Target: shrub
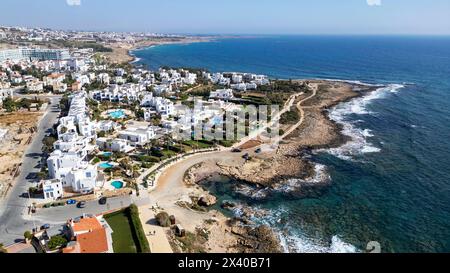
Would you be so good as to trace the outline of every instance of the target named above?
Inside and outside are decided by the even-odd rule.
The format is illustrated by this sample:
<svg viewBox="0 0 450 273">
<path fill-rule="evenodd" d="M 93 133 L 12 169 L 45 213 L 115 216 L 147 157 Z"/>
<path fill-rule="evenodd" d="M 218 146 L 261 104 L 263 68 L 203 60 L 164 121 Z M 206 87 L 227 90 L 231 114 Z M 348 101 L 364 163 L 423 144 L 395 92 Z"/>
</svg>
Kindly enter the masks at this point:
<svg viewBox="0 0 450 273">
<path fill-rule="evenodd" d="M 26 231 L 24 234 L 24 238 L 30 240 L 33 238 L 33 234 L 29 231 Z"/>
<path fill-rule="evenodd" d="M 101 162 L 101 159 L 97 157 L 93 159 L 93 164 L 97 164 Z"/>
<path fill-rule="evenodd" d="M 156 219 L 159 225 L 163 227 L 170 227 L 171 224 L 169 215 L 165 212 L 161 212 L 156 215 Z"/>
<path fill-rule="evenodd" d="M 145 162 L 141 164 L 141 167 L 147 169 L 151 168 L 154 164 L 155 163 L 149 163 Z"/>
<path fill-rule="evenodd" d="M 160 158 L 153 156 L 142 155 L 138 157 L 138 160 L 142 162 L 146 162 L 155 163 L 160 162 Z"/>
<path fill-rule="evenodd" d="M 54 250 L 60 247 L 62 247 L 66 245 L 67 244 L 67 240 L 62 236 L 60 235 L 56 235 L 58 236 L 52 236 L 47 245 L 50 250 Z"/>
<path fill-rule="evenodd" d="M 138 240 L 139 244 L 139 248 L 141 253 L 148 253 L 150 252 L 150 248 L 144 231 L 139 217 L 139 213 L 138 208 L 136 205 L 132 204 L 127 210 L 129 216 L 132 224 L 133 229 L 134 227 L 134 232 Z"/>
</svg>

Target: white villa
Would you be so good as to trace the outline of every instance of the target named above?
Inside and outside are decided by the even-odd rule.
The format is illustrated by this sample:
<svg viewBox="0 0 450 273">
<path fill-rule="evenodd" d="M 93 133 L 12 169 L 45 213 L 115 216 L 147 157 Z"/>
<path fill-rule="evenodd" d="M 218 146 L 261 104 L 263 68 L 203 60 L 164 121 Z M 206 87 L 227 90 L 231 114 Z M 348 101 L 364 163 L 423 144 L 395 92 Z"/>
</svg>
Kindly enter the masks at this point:
<svg viewBox="0 0 450 273">
<path fill-rule="evenodd" d="M 133 148 L 135 147 L 130 146 L 127 140 L 115 138 L 116 139 L 104 138 L 97 138 L 96 143 L 99 148 L 100 149 L 104 151 L 119 152 L 127 153 L 135 149 Z"/>
<path fill-rule="evenodd" d="M 220 90 L 212 91 L 211 90 L 210 97 L 212 99 L 218 99 L 227 100 L 232 99 L 234 98 L 233 91 L 232 89 L 218 89 Z"/>
<path fill-rule="evenodd" d="M 119 138 L 126 140 L 130 143 L 131 146 L 142 146 L 148 143 L 148 142 L 156 137 L 156 134 L 154 128 L 150 126 L 151 127 L 143 127 L 131 128 L 119 132 Z"/>
<path fill-rule="evenodd" d="M 94 91 L 92 94 L 92 98 L 99 101 L 123 102 L 125 99 L 129 101 L 137 101 L 141 95 L 143 95 L 146 89 L 145 85 L 139 84 L 128 83 L 128 84 L 119 85 L 115 84 L 111 85 L 107 89 Z"/>
<path fill-rule="evenodd" d="M 61 181 L 57 179 L 52 179 L 54 180 L 46 180 L 41 182 L 42 187 L 44 195 L 44 199 L 54 201 L 62 197 L 63 197 L 63 187 Z"/>
<path fill-rule="evenodd" d="M 141 106 L 144 107 L 151 107 L 155 109 L 157 113 L 161 114 L 161 116 L 166 117 L 173 115 L 175 111 L 174 103 L 171 101 L 167 99 L 160 97 L 155 97 L 150 93 L 145 95 L 141 102 Z"/>
</svg>

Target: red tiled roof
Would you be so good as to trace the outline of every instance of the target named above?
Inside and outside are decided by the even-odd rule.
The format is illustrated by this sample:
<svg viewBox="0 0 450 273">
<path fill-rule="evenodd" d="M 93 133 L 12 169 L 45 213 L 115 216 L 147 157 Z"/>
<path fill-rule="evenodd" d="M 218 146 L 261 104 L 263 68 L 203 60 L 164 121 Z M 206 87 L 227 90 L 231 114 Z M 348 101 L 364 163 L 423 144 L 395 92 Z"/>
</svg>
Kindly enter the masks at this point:
<svg viewBox="0 0 450 273">
<path fill-rule="evenodd" d="M 77 222 L 73 222 L 72 227 L 72 228 L 75 233 L 80 232 L 87 232 L 101 229 L 103 228 L 101 224 L 97 218 L 93 217 L 91 218 L 83 218 L 81 219 Z"/>
<path fill-rule="evenodd" d="M 104 228 L 101 228 L 103 229 L 93 231 L 91 232 L 82 234 L 77 236 L 77 242 L 79 243 L 80 247 L 80 253 L 104 253 L 108 251 L 108 244 L 107 239 L 106 232 Z"/>
</svg>

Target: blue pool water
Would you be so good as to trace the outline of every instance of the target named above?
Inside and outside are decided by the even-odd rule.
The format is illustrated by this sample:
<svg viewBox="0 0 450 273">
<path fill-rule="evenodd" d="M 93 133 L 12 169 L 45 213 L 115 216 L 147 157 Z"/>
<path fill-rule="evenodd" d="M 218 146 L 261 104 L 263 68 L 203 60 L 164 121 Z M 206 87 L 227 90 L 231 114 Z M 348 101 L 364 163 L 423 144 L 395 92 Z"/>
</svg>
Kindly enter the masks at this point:
<svg viewBox="0 0 450 273">
<path fill-rule="evenodd" d="M 124 185 L 125 184 L 121 181 L 115 181 L 111 182 L 111 185 L 116 189 L 122 189 Z"/>
<path fill-rule="evenodd" d="M 109 116 L 114 119 L 120 119 L 125 117 L 125 114 L 123 110 L 117 110 L 113 112 L 111 112 L 110 111 Z"/>
<path fill-rule="evenodd" d="M 105 152 L 104 151 L 103 156 L 109 157 L 112 156 L 112 153 L 110 152 Z"/>
<path fill-rule="evenodd" d="M 330 112 L 332 118 L 343 125 L 347 134 L 353 136 L 353 141 L 343 147 L 315 154 L 312 159 L 325 168 L 332 180 L 332 185 L 306 198 L 299 198 L 283 192 L 258 200 L 241 191 L 236 193 L 230 190 L 227 183 L 210 183 L 209 188 L 222 199 L 230 199 L 248 203 L 253 207 L 269 211 L 268 216 L 259 219 L 278 230 L 287 251 L 300 252 L 354 251 L 363 250 L 369 241 L 379 241 L 384 252 L 450 252 L 450 56 L 450 37 L 373 36 L 304 36 L 227 39 L 206 43 L 161 46 L 133 52 L 142 63 L 156 69 L 161 65 L 204 68 L 214 71 L 239 71 L 266 74 L 274 78 L 317 78 L 355 80 L 375 84 L 385 84 L 390 86 L 364 98 L 340 105 Z"/>
<path fill-rule="evenodd" d="M 98 165 L 100 166 L 98 167 L 105 169 L 109 169 L 114 167 L 115 166 L 109 163 L 102 163 Z"/>
</svg>

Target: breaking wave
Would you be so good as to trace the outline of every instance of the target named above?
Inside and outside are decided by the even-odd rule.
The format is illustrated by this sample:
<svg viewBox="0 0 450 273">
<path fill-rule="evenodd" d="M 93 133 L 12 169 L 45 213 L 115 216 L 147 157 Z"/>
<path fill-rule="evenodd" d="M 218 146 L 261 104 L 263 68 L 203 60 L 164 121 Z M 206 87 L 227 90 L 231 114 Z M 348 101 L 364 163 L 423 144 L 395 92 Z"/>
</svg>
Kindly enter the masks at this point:
<svg viewBox="0 0 450 273">
<path fill-rule="evenodd" d="M 324 240 L 312 238 L 303 233 L 297 226 L 293 226 L 293 224 L 285 219 L 289 214 L 286 208 L 278 208 L 275 210 L 271 210 L 270 213 L 266 213 L 264 217 L 252 218 L 252 220 L 258 223 L 267 225 L 273 228 L 278 235 L 284 252 L 289 253 L 355 253 L 362 252 L 358 248 L 346 242 L 340 237 L 337 235 L 332 236 L 330 242 L 324 242 Z M 259 208 L 253 208 L 256 210 Z"/>
<path fill-rule="evenodd" d="M 326 166 L 321 164 L 314 164 L 314 176 L 304 179 L 290 179 L 279 184 L 273 185 L 273 190 L 277 192 L 287 193 L 297 191 L 304 185 L 315 185 L 328 182 L 331 178 L 327 171 Z"/>
<path fill-rule="evenodd" d="M 352 160 L 353 156 L 368 153 L 376 153 L 381 151 L 381 149 L 368 142 L 368 138 L 374 137 L 370 129 L 361 129 L 355 125 L 361 121 L 353 121 L 349 120 L 349 115 L 355 114 L 358 115 L 364 115 L 375 114 L 367 109 L 367 106 L 374 100 L 381 99 L 389 93 L 396 93 L 405 85 L 396 84 L 392 84 L 387 86 L 379 88 L 365 96 L 358 98 L 356 98 L 348 102 L 342 103 L 333 108 L 329 113 L 330 119 L 343 126 L 342 133 L 352 139 L 348 142 L 340 147 L 326 150 L 329 153 L 344 160 Z"/>
</svg>

